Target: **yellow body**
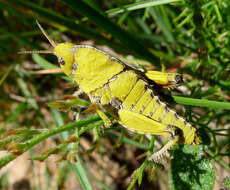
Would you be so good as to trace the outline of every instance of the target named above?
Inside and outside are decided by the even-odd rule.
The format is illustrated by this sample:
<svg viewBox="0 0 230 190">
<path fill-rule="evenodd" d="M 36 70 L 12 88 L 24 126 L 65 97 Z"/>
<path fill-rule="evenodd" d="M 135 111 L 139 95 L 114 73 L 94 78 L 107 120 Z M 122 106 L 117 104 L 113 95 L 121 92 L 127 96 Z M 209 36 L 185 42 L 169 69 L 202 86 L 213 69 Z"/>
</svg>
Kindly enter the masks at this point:
<svg viewBox="0 0 230 190">
<path fill-rule="evenodd" d="M 167 105 L 160 101 L 153 88 L 148 82 L 149 79 L 160 85 L 174 84 L 176 74 L 169 74 L 156 71 L 149 71 L 141 76 L 141 72 L 129 67 L 117 59 L 91 46 L 83 45 L 76 45 L 69 43 L 63 43 L 56 46 L 54 49 L 55 54 L 63 59 L 64 63 L 61 67 L 67 75 L 73 78 L 80 86 L 84 92 L 88 94 L 92 102 L 101 106 L 114 115 L 119 123 L 125 127 L 138 133 L 162 135 L 169 138 L 175 136 L 178 130 L 182 131 L 180 137 L 184 144 L 198 144 L 200 141 L 196 133 L 196 129 L 193 127 L 181 117 L 176 114 L 173 110 L 169 109 Z M 103 119 L 103 115 L 100 110 L 99 114 Z"/>
</svg>

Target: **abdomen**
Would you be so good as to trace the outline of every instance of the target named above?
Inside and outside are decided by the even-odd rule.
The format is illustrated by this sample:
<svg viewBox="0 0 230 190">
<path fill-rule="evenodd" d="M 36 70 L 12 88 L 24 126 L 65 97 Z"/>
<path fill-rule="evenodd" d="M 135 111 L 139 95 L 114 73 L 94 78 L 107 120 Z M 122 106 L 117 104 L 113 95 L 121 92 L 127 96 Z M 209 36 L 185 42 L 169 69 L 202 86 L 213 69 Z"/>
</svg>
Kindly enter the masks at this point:
<svg viewBox="0 0 230 190">
<path fill-rule="evenodd" d="M 151 119 L 155 122 L 158 122 L 162 129 L 161 134 L 165 136 L 165 131 L 169 125 L 171 126 L 175 126 L 183 130 L 184 140 L 184 144 L 190 144 L 193 142 L 196 129 L 194 128 L 174 111 L 172 110 L 165 104 L 159 100 L 158 96 L 154 95 L 153 91 L 149 85 L 133 71 L 129 70 L 130 71 L 124 71 L 110 79 L 108 83 L 101 88 L 93 92 L 90 96 L 92 101 L 99 104 L 106 105 L 110 104 L 118 110 L 118 121 L 122 124 L 131 129 L 140 133 L 149 133 L 153 132 L 152 134 L 159 134 L 159 126 L 152 126 L 153 130 L 150 128 L 146 129 L 145 123 L 152 123 L 147 119 Z M 119 115 L 119 110 L 127 110 L 131 112 L 137 113 L 146 117 L 140 117 L 139 121 L 142 119 L 143 126 L 134 127 L 135 123 L 126 121 L 124 116 Z M 155 127 L 158 130 L 154 130 Z M 137 120 L 137 118 L 133 119 Z"/>
</svg>

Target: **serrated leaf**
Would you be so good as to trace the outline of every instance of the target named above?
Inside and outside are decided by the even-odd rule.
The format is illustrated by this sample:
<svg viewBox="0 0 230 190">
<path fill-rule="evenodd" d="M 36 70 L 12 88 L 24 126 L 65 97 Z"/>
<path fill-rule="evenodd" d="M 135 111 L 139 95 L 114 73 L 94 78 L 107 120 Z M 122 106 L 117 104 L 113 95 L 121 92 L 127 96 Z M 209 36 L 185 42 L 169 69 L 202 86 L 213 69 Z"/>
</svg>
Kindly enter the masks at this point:
<svg viewBox="0 0 230 190">
<path fill-rule="evenodd" d="M 211 161 L 206 158 L 205 157 L 203 153 L 203 146 L 201 145 L 197 146 L 185 145 L 178 145 L 173 152 L 173 157 L 174 157 L 171 161 L 170 182 L 172 189 L 173 190 L 185 190 L 183 189 L 190 190 L 212 190 L 213 188 L 214 182 L 215 180 L 214 169 L 211 163 Z"/>
</svg>

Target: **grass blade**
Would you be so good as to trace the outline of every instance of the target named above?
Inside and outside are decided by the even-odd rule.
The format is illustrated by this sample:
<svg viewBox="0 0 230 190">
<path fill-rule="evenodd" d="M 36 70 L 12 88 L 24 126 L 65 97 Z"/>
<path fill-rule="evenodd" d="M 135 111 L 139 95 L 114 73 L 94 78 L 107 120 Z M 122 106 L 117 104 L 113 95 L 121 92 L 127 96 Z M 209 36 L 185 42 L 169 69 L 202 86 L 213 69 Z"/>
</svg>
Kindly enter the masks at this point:
<svg viewBox="0 0 230 190">
<path fill-rule="evenodd" d="M 118 26 L 112 22 L 106 17 L 98 12 L 94 9 L 85 3 L 81 1 L 63 0 L 62 1 L 64 2 L 71 8 L 77 12 L 89 18 L 89 20 L 90 20 L 97 25 L 106 32 L 110 34 L 117 39 L 119 39 L 121 43 L 123 43 L 133 54 L 138 56 L 139 57 L 144 58 L 149 61 L 156 65 L 159 63 L 159 58 L 156 57 L 151 53 L 149 51 L 144 45 L 137 40 L 130 34 L 124 30 L 123 30 Z"/>
<path fill-rule="evenodd" d="M 165 11 L 163 6 L 158 6 L 160 7 L 153 7 L 149 9 L 149 12 L 150 14 L 153 18 L 164 35 L 166 39 L 166 41 L 173 43 L 175 42 L 173 35 L 171 31 L 171 27 L 167 14 L 165 14 Z"/>
<path fill-rule="evenodd" d="M 87 178 L 86 172 L 83 165 L 82 164 L 78 155 L 76 156 L 77 158 L 77 163 L 72 164 L 73 169 L 78 179 L 78 180 L 80 183 L 83 190 L 93 190 L 93 189 L 90 182 L 89 181 L 88 176 Z"/>
<path fill-rule="evenodd" d="M 154 0 L 156 1 L 150 0 L 146 0 L 142 1 L 139 1 L 135 3 L 129 4 L 122 7 L 111 9 L 105 12 L 110 16 L 111 16 L 128 11 L 129 11 L 145 8 L 155 6 L 171 3 L 179 1 L 182 1 L 180 0 Z"/>
<path fill-rule="evenodd" d="M 92 29 L 86 25 L 82 24 L 76 24 L 74 20 L 72 20 L 54 12 L 40 6 L 36 4 L 26 0 L 22 1 L 18 0 L 8 0 L 14 4 L 12 6 L 16 4 L 17 5 L 22 6 L 24 10 L 26 8 L 31 10 L 38 14 L 38 15 L 56 23 L 60 24 L 71 30 L 76 32 L 79 34 L 95 41 L 99 44 L 105 44 L 115 49 L 116 50 L 124 51 L 124 52 L 128 53 L 127 49 L 126 49 L 120 44 L 112 41 L 102 36 L 99 32 L 94 29 Z"/>
<path fill-rule="evenodd" d="M 230 110 L 230 103 L 224 102 L 220 102 L 211 100 L 197 99 L 185 97 L 175 96 L 173 96 L 175 102 L 179 104 L 195 106 L 202 107 L 219 108 Z"/>
<path fill-rule="evenodd" d="M 38 54 L 32 54 L 32 59 L 33 57 L 34 62 L 41 66 L 43 69 L 54 69 L 59 68 L 59 67 L 49 62 L 43 58 Z"/>
</svg>

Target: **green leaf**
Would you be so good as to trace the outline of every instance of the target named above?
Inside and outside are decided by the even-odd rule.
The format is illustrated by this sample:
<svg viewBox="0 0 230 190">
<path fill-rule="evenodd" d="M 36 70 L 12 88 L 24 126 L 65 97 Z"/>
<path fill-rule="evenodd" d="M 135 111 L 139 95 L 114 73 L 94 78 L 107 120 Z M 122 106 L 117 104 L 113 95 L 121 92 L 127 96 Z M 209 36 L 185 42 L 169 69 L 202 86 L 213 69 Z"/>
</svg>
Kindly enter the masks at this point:
<svg viewBox="0 0 230 190">
<path fill-rule="evenodd" d="M 215 180 L 214 169 L 211 163 L 211 161 L 206 158 L 205 157 L 203 153 L 203 146 L 201 145 L 197 146 L 185 145 L 178 145 L 173 152 L 173 158 L 171 162 L 170 181 L 172 189 L 173 190 L 208 190 L 212 190 L 214 185 Z"/>
</svg>

